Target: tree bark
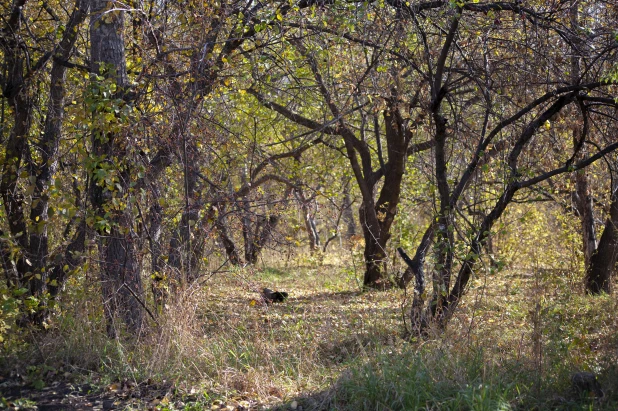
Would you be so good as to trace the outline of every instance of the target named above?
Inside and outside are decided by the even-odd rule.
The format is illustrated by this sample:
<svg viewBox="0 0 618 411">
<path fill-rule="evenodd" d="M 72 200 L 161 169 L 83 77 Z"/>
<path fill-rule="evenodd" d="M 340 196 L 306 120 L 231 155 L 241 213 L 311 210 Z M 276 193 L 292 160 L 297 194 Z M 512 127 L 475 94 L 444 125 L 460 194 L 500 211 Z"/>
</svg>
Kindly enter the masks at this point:
<svg viewBox="0 0 618 411">
<path fill-rule="evenodd" d="M 100 128 L 93 133 L 92 151 L 98 164 L 106 160 L 117 168 L 120 175 L 119 182 L 121 189 L 114 192 L 98 177 L 97 172 L 102 165 L 97 165 L 92 171 L 90 197 L 96 216 L 100 221 L 110 214 L 108 228 L 99 230 L 100 273 L 102 292 L 108 335 L 112 338 L 117 335 L 116 317 L 120 317 L 133 335 L 138 335 L 143 325 L 144 309 L 137 299 L 143 296 L 142 282 L 137 262 L 135 247 L 136 236 L 133 230 L 133 221 L 130 206 L 120 210 L 107 211 L 114 196 L 129 195 L 129 182 L 133 180 L 130 164 L 126 159 L 128 155 L 127 144 L 122 135 Z M 113 3 L 103 0 L 92 0 L 92 13 L 90 21 L 92 72 L 116 83 L 116 97 L 122 97 L 128 84 L 124 39 L 124 11 L 110 9 Z"/>
<path fill-rule="evenodd" d="M 217 215 L 215 215 L 214 209 L 212 212 L 215 223 L 215 227 L 219 233 L 219 237 L 223 244 L 228 259 L 232 265 L 239 266 L 243 264 L 242 260 L 239 254 L 235 243 L 229 233 L 227 222 L 227 210 L 222 203 L 218 205 Z"/>
<path fill-rule="evenodd" d="M 595 232 L 593 201 L 589 188 L 588 176 L 585 170 L 581 170 L 575 174 L 575 208 L 580 219 L 581 225 L 583 246 L 584 262 L 584 267 L 590 267 L 591 261 L 591 257 L 597 248 L 596 231 Z M 582 158 L 585 154 L 584 141 L 587 131 L 587 112 L 582 108 L 581 113 L 584 118 L 584 126 L 582 131 L 579 127 L 574 127 L 572 132 L 573 136 L 574 158 Z M 573 43 L 574 46 L 571 51 L 571 80 L 572 84 L 577 84 L 580 80 L 580 52 L 581 42 L 576 38 Z M 575 31 L 579 30 L 579 2 L 575 1 L 570 8 L 571 29 Z"/>
<path fill-rule="evenodd" d="M 310 200 L 305 197 L 302 189 L 300 187 L 294 191 L 296 196 L 302 212 L 306 230 L 308 235 L 309 243 L 311 253 L 317 252 L 320 248 L 320 239 L 313 216 L 310 209 L 309 204 Z"/>
<path fill-rule="evenodd" d="M 350 240 L 350 238 L 356 235 L 356 224 L 354 218 L 354 214 L 352 210 L 352 203 L 350 193 L 349 180 L 344 182 L 343 186 L 343 190 L 344 200 L 342 206 L 343 207 L 342 216 L 344 222 L 346 226 L 345 237 L 346 240 Z"/>
<path fill-rule="evenodd" d="M 57 171 L 62 122 L 64 115 L 65 83 L 66 67 L 61 63 L 69 58 L 73 51 L 79 27 L 85 19 L 89 5 L 87 0 L 76 0 L 62 38 L 53 51 L 45 53 L 31 66 L 29 51 L 20 34 L 24 1 L 16 1 L 2 31 L 7 34 L 2 36 L 0 43 L 4 51 L 5 66 L 9 68 L 2 89 L 14 115 L 14 123 L 5 147 L 5 158 L 2 162 L 2 174 L 0 189 L 12 241 L 21 251 L 12 255 L 3 251 L 3 264 L 10 287 L 27 287 L 29 292 L 26 296 L 38 298 L 39 308 L 28 320 L 40 324 L 46 319 L 49 313 L 46 307 L 46 295 L 54 298 L 62 288 L 66 275 L 59 270 L 66 265 L 73 267 L 74 260 L 70 253 L 83 251 L 83 242 L 79 233 L 69 245 L 65 253 L 65 258 L 59 257 L 50 264 L 48 260 L 50 250 L 48 233 L 49 215 L 49 189 L 54 180 Z M 34 71 L 43 69 L 53 56 L 50 78 L 49 97 L 41 139 L 34 145 L 28 140 L 31 129 L 34 103 L 36 99 L 31 88 Z M 18 181 L 23 169 L 28 170 L 32 193 L 30 204 L 29 221 L 26 220 L 26 198 Z M 39 150 L 39 160 L 31 154 L 33 147 Z M 8 244 L 2 244 L 5 251 Z"/>
<path fill-rule="evenodd" d="M 597 248 L 591 257 L 589 266 L 587 266 L 585 281 L 585 286 L 587 293 L 592 294 L 611 293 L 611 277 L 614 271 L 618 257 L 618 185 L 615 185 L 612 191 L 610 212 L 605 224 L 604 229 Z"/>
</svg>

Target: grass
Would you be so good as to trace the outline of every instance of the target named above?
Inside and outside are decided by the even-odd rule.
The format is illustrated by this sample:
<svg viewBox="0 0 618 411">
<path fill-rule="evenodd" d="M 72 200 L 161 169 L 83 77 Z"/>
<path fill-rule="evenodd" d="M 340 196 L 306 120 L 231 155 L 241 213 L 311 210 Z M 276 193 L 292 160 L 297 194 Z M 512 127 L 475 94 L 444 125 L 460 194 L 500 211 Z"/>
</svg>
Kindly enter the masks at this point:
<svg viewBox="0 0 618 411">
<path fill-rule="evenodd" d="M 198 409 L 242 401 L 262 407 L 353 410 L 409 410 L 614 409 L 618 408 L 618 370 L 616 366 L 618 318 L 614 317 L 618 304 L 613 296 L 589 297 L 580 292 L 580 279 L 568 273 L 524 268 L 477 276 L 445 333 L 420 341 L 407 341 L 401 338 L 404 333 L 402 316 L 406 311 L 406 295 L 400 290 L 361 293 L 353 266 L 327 256 L 323 262 L 275 264 L 220 274 L 205 279 L 203 285 L 185 290 L 158 319 L 159 325 L 135 340 L 122 338 L 112 342 L 105 337 L 100 304 L 92 295 L 98 295 L 95 284 L 81 283 L 67 298 L 64 311 L 47 333 L 30 339 L 30 344 L 3 348 L 7 356 L 2 366 L 9 367 L 12 359 L 26 365 L 56 369 L 78 382 L 88 380 L 104 387 L 114 381 L 156 381 L 173 386 L 173 392 L 187 400 L 182 409 Z M 570 390 L 570 374 L 579 371 L 596 372 L 606 394 L 602 400 L 574 398 Z M 266 306 L 259 302 L 257 291 L 266 286 L 291 293 L 286 303 Z"/>
</svg>

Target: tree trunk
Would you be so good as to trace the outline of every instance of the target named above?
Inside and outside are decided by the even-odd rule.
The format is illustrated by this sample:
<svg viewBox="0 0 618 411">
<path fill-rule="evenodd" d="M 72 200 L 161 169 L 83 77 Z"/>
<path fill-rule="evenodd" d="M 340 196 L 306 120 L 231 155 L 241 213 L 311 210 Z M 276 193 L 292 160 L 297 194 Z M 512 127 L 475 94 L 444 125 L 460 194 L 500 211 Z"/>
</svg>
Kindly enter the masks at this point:
<svg viewBox="0 0 618 411">
<path fill-rule="evenodd" d="M 372 194 L 369 199 L 365 194 L 359 212 L 359 218 L 363 230 L 365 242 L 365 249 L 364 253 L 366 266 L 366 270 L 364 278 L 364 286 L 374 288 L 386 288 L 390 285 L 386 275 L 386 246 L 391 236 L 390 229 L 393 224 L 400 198 L 402 181 L 404 172 L 407 148 L 404 121 L 396 105 L 392 104 L 384 113 L 385 133 L 387 144 L 388 161 L 383 168 L 384 176 L 384 183 L 380 190 L 375 206 L 368 205 L 373 203 Z M 368 186 L 375 186 L 364 182 Z"/>
<path fill-rule="evenodd" d="M 133 178 L 128 158 L 127 143 L 122 136 L 104 129 L 98 129 L 93 134 L 93 154 L 97 162 L 106 159 L 120 172 L 119 184 L 122 188 L 112 193 L 98 175 L 98 170 L 107 171 L 99 164 L 92 170 L 90 199 L 99 222 L 109 218 L 109 226 L 99 228 L 99 245 L 102 293 L 109 337 L 115 337 L 117 328 L 115 322 L 117 316 L 122 319 L 132 334 L 138 334 L 142 327 L 144 314 L 143 307 L 137 299 L 143 297 L 142 282 L 138 267 L 135 249 L 135 234 L 132 228 L 133 219 L 130 206 L 124 209 L 109 211 L 114 196 L 124 196 L 129 194 L 129 183 Z M 111 10 L 112 3 L 105 0 L 93 0 L 90 28 L 92 71 L 114 81 L 117 88 L 116 95 L 122 97 L 128 83 L 123 33 L 124 27 L 124 10 Z"/>
<path fill-rule="evenodd" d="M 245 259 L 248 264 L 256 264 L 259 256 L 263 248 L 267 243 L 271 236 L 273 231 L 280 221 L 280 217 L 276 215 L 271 215 L 269 216 L 258 216 L 252 236 L 250 238 L 251 245 L 250 245 L 248 254 L 245 255 Z"/>
<path fill-rule="evenodd" d="M 161 241 L 162 207 L 157 201 L 150 207 L 149 216 L 148 238 L 151 257 L 151 290 L 156 307 L 160 309 L 163 305 L 168 295 L 168 282 L 166 282 L 166 277 L 163 262 L 161 256 L 162 252 Z M 152 190 L 156 194 L 155 198 L 158 197 L 158 190 Z"/>
<path fill-rule="evenodd" d="M 320 249 L 320 239 L 315 223 L 314 219 L 309 206 L 310 199 L 307 199 L 304 195 L 303 190 L 299 188 L 294 191 L 296 196 L 302 212 L 306 230 L 308 235 L 310 250 L 312 254 Z"/>
<path fill-rule="evenodd" d="M 590 294 L 611 293 L 611 276 L 614 271 L 618 256 L 618 184 L 613 189 L 609 215 L 606 221 L 597 249 L 591 256 L 590 263 L 586 270 L 585 283 L 586 292 Z"/>
<path fill-rule="evenodd" d="M 364 276 L 363 285 L 367 287 L 376 288 L 381 288 L 385 286 L 383 282 L 386 272 L 386 244 L 381 241 L 379 233 L 376 233 L 377 230 L 372 230 L 372 226 L 367 220 L 367 213 L 374 213 L 373 209 L 367 210 L 363 202 L 359 210 L 359 218 L 363 231 L 365 243 L 364 252 L 364 257 L 366 269 Z"/>
<path fill-rule="evenodd" d="M 57 169 L 62 120 L 64 112 L 65 80 L 66 68 L 58 62 L 68 59 L 73 50 L 79 26 L 85 19 L 89 5 L 83 0 L 76 0 L 63 36 L 53 51 L 54 60 L 51 71 L 49 96 L 42 136 L 35 147 L 39 149 L 40 159 L 32 155 L 33 147 L 29 140 L 36 97 L 32 85 L 32 80 L 37 78 L 36 71 L 44 68 L 52 55 L 51 51 L 44 54 L 35 62 L 30 60 L 34 56 L 26 54 L 28 50 L 20 34 L 25 1 L 15 1 L 2 29 L 5 34 L 0 39 L 0 46 L 4 52 L 4 65 L 7 69 L 2 86 L 3 94 L 12 110 L 13 125 L 6 142 L 1 173 L 0 190 L 10 233 L 11 241 L 19 249 L 19 253 L 10 252 L 8 243 L 2 244 L 2 262 L 9 287 L 26 287 L 29 291 L 23 298 L 31 296 L 38 299 L 39 307 L 26 321 L 40 324 L 48 315 L 45 297 L 49 289 L 52 299 L 62 287 L 65 276 L 58 274 L 58 263 L 62 268 L 68 262 L 61 257 L 48 266 L 49 246 L 48 230 L 49 218 L 49 187 L 53 182 Z M 28 170 L 32 193 L 29 216 L 30 221 L 26 221 L 26 197 L 18 180 L 23 169 Z M 76 245 L 72 242 L 69 247 Z"/>
<path fill-rule="evenodd" d="M 346 240 L 350 240 L 351 237 L 356 235 L 356 225 L 354 219 L 354 214 L 352 210 L 352 203 L 350 195 L 349 181 L 343 184 L 343 191 L 344 199 L 342 207 L 343 207 L 343 212 L 342 217 L 344 222 L 346 226 L 345 237 Z"/>
<path fill-rule="evenodd" d="M 592 196 L 589 191 L 588 185 L 588 177 L 584 169 L 575 173 L 576 193 L 576 200 L 575 207 L 581 222 L 582 237 L 583 243 L 583 250 L 585 267 L 589 267 L 591 263 L 591 258 L 597 247 L 596 232 L 594 224 L 594 216 Z"/>
<path fill-rule="evenodd" d="M 215 227 L 219 233 L 219 237 L 223 244 L 228 259 L 232 265 L 237 266 L 242 265 L 243 263 L 238 252 L 236 245 L 229 233 L 226 215 L 227 211 L 223 204 L 218 204 L 218 215 L 214 216 L 215 222 Z M 214 214 L 214 209 L 211 213 Z"/>
<path fill-rule="evenodd" d="M 585 170 L 581 170 L 575 173 L 575 208 L 580 219 L 582 227 L 583 253 L 584 255 L 584 266 L 589 267 L 591 263 L 591 258 L 597 247 L 597 243 L 594 222 L 594 214 L 592 196 L 589 190 L 588 176 Z M 587 124 L 587 114 L 582 107 L 581 113 L 584 125 L 583 130 L 578 127 L 574 127 L 572 132 L 573 134 L 574 158 L 582 158 L 585 154 L 584 139 L 586 138 Z M 581 42 L 576 38 L 573 43 L 577 46 L 572 48 L 571 57 L 571 80 L 572 84 L 577 84 L 580 79 L 580 52 Z M 579 30 L 579 2 L 575 1 L 571 6 L 570 10 L 571 28 L 575 31 Z"/>
<path fill-rule="evenodd" d="M 30 217 L 32 227 L 29 240 L 31 260 L 33 264 L 33 271 L 40 275 L 33 278 L 32 284 L 34 294 L 42 295 L 47 291 L 49 282 L 54 281 L 50 289 L 50 295 L 54 296 L 62 289 L 66 276 L 63 269 L 65 265 L 74 268 L 79 263 L 72 254 L 84 251 L 85 229 L 81 223 L 78 227 L 74 239 L 69 245 L 59 267 L 57 263 L 48 268 L 49 240 L 48 235 L 49 213 L 49 200 L 48 189 L 53 185 L 59 162 L 59 152 L 62 123 L 64 117 L 66 68 L 59 60 L 68 60 L 72 52 L 77 38 L 79 26 L 85 21 L 89 8 L 88 0 L 77 0 L 62 39 L 57 48 L 51 70 L 49 100 L 41 144 L 41 159 L 36 178 Z M 36 322 L 42 322 L 47 316 L 47 311 L 44 307 Z"/>
</svg>

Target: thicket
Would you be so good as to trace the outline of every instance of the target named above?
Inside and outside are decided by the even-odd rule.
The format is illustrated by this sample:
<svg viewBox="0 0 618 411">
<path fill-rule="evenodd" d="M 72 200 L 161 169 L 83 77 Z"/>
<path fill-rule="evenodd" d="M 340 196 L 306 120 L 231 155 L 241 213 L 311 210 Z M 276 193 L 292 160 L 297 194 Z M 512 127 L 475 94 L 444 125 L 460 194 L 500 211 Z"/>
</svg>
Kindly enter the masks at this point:
<svg viewBox="0 0 618 411">
<path fill-rule="evenodd" d="M 254 392 L 279 399 L 324 387 L 340 378 L 321 406 L 381 409 L 445 408 L 468 409 L 520 406 L 577 406 L 540 392 L 558 392 L 572 371 L 595 371 L 611 381 L 615 328 L 612 286 L 617 257 L 618 187 L 616 180 L 617 5 L 600 1 L 344 1 L 334 0 L 197 2 L 77 0 L 70 2 L 0 1 L 1 104 L 0 259 L 2 263 L 0 339 L 6 358 L 22 359 L 37 350 L 34 381 L 41 372 L 40 364 L 60 363 L 118 378 L 201 381 L 213 392 Z M 258 292 L 270 282 L 287 289 L 292 297 L 281 306 L 263 305 Z M 477 331 L 505 333 L 493 346 L 472 339 Z M 529 350 L 513 346 L 518 338 L 529 343 Z M 517 338 L 510 327 L 524 327 Z M 501 344 L 515 351 L 502 353 Z"/>
</svg>

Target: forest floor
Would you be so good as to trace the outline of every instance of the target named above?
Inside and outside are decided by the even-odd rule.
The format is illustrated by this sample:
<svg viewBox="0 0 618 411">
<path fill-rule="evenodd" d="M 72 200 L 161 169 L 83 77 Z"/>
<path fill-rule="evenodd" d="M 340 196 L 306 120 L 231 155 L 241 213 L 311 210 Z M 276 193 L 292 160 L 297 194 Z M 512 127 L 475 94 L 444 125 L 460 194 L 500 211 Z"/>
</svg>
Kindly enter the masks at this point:
<svg viewBox="0 0 618 411">
<path fill-rule="evenodd" d="M 327 263 L 265 266 L 204 277 L 199 285 L 187 290 L 154 321 L 145 335 L 111 341 L 104 336 L 100 305 L 88 295 L 96 295 L 96 288 L 70 297 L 72 302 L 44 334 L 21 336 L 26 343 L 4 346 L 0 384 L 0 409 L 76 410 L 81 409 L 225 410 L 284 409 L 296 410 L 521 409 L 618 409 L 618 303 L 612 296 L 590 297 L 583 295 L 578 277 L 558 270 L 512 269 L 476 277 L 446 332 L 422 339 L 403 339 L 409 298 L 402 290 L 360 292 L 359 271 Z M 596 373 L 605 395 L 600 399 L 587 392 L 582 399 L 572 392 L 570 375 L 581 370 Z M 281 304 L 265 304 L 259 297 L 262 286 L 289 292 L 289 298 Z"/>
</svg>

